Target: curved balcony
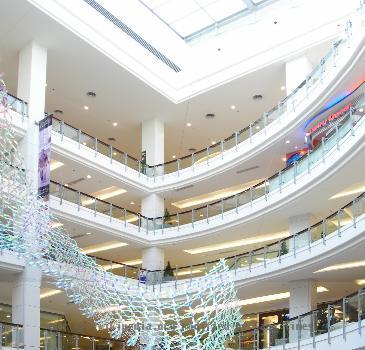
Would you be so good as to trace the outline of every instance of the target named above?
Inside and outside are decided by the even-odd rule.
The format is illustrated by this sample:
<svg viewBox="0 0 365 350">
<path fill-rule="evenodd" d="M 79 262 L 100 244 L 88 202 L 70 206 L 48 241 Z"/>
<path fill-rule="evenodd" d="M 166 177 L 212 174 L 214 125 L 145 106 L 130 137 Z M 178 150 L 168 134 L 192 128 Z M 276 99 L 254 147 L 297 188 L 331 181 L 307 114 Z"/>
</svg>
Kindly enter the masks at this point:
<svg viewBox="0 0 365 350">
<path fill-rule="evenodd" d="M 233 226 L 237 226 L 261 214 L 283 205 L 294 197 L 312 188 L 307 185 L 314 186 L 315 181 L 325 181 L 327 177 L 336 172 L 340 160 L 349 161 L 359 153 L 363 145 L 362 139 L 365 131 L 363 106 L 365 105 L 365 94 L 361 93 L 353 100 L 353 106 L 342 118 L 341 125 L 336 127 L 318 146 L 297 162 L 262 182 L 242 192 L 205 206 L 165 217 L 149 218 L 80 192 L 56 183 L 51 183 L 51 207 L 61 215 L 66 210 L 71 217 L 76 209 L 81 220 L 82 214 L 94 220 L 97 215 L 100 220 L 105 220 L 105 226 L 110 230 L 120 231 L 145 242 L 171 241 L 193 238 Z"/>
<path fill-rule="evenodd" d="M 139 160 L 58 119 L 54 119 L 53 132 L 53 149 L 56 153 L 87 165 L 144 191 L 163 192 L 177 186 L 184 186 L 191 182 L 195 182 L 230 169 L 265 150 L 301 124 L 307 116 L 317 112 L 327 98 L 333 94 L 359 60 L 364 48 L 364 29 L 361 24 L 360 14 L 356 13 L 352 19 L 354 36 L 349 28 L 343 37 L 334 43 L 330 52 L 322 59 L 320 63 L 297 88 L 294 92 L 263 116 L 246 127 L 214 145 L 179 159 L 153 166 L 143 163 Z"/>
</svg>

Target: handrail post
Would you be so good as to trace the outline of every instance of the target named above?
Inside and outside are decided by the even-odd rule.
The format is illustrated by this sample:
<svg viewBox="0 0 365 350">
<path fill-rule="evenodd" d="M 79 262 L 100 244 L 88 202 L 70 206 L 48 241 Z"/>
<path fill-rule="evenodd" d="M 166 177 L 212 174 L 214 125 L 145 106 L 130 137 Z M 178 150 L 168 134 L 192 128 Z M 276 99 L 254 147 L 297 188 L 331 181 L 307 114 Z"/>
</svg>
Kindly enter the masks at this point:
<svg viewBox="0 0 365 350">
<path fill-rule="evenodd" d="M 249 254 L 249 272 L 251 272 L 252 268 L 252 251 L 250 251 Z"/>
<path fill-rule="evenodd" d="M 353 219 L 353 227 L 356 228 L 356 214 L 357 216 L 356 202 L 357 202 L 355 198 L 352 203 L 352 207 Z"/>
<path fill-rule="evenodd" d="M 210 150 L 210 149 L 208 146 L 206 149 L 206 162 L 209 167 Z"/>
<path fill-rule="evenodd" d="M 141 228 L 141 215 L 142 214 L 138 213 L 138 232 L 140 232 Z M 147 227 L 148 227 L 148 223 L 147 222 Z M 147 234 L 148 232 L 148 228 L 147 229 Z"/>
<path fill-rule="evenodd" d="M 140 177 L 141 173 L 141 162 L 142 161 L 138 160 L 138 177 Z"/>
<path fill-rule="evenodd" d="M 268 114 L 266 111 L 263 115 L 263 116 L 264 132 L 266 136 L 267 133 L 267 124 Z"/>
<path fill-rule="evenodd" d="M 332 307 L 333 306 L 329 305 L 327 307 L 327 336 L 328 344 L 331 344 L 331 331 L 330 329 L 331 325 L 332 311 Z"/>
<path fill-rule="evenodd" d="M 77 131 L 77 135 L 78 149 L 80 149 L 81 139 L 81 131 L 79 128 Z"/>
<path fill-rule="evenodd" d="M 265 189 L 264 187 L 265 192 L 264 193 L 265 201 L 267 201 L 268 187 L 268 182 L 266 178 L 264 183 Z"/>
<path fill-rule="evenodd" d="M 194 151 L 191 155 L 191 163 L 193 171 L 195 170 L 195 156 Z"/>
<path fill-rule="evenodd" d="M 350 111 L 349 109 L 350 117 L 350 124 L 351 132 L 351 136 L 355 136 L 354 127 L 354 120 L 352 107 L 350 105 Z"/>
<path fill-rule="evenodd" d="M 78 335 L 75 335 L 75 339 L 74 337 L 75 343 L 75 349 L 76 349 L 80 348 L 78 346 Z"/>
<path fill-rule="evenodd" d="M 124 213 L 124 226 L 126 227 L 127 222 L 127 218 L 125 217 L 127 217 L 127 213 L 125 208 L 123 209 Z"/>
<path fill-rule="evenodd" d="M 239 199 L 238 194 L 235 194 L 235 205 L 236 203 L 235 209 L 237 215 L 238 213 Z"/>
<path fill-rule="evenodd" d="M 283 337 L 283 341 L 282 346 L 283 344 L 283 350 L 285 350 L 286 346 L 286 323 L 284 320 L 282 323 L 283 333 L 282 331 Z"/>
<path fill-rule="evenodd" d="M 242 339 L 242 335 L 240 332 L 238 335 L 238 349 L 241 350 L 242 350 L 242 342 L 241 337 Z"/>
<path fill-rule="evenodd" d="M 110 164 L 114 163 L 113 162 L 113 146 L 111 145 L 109 146 L 110 150 Z"/>
<path fill-rule="evenodd" d="M 112 216 L 113 206 L 111 202 L 109 205 L 109 214 L 110 222 L 112 222 Z"/>
<path fill-rule="evenodd" d="M 280 169 L 279 174 L 279 192 L 281 195 L 282 191 L 282 172 Z"/>
<path fill-rule="evenodd" d="M 250 206 L 252 209 L 253 203 L 253 188 L 251 185 L 250 190 Z"/>
<path fill-rule="evenodd" d="M 293 178 L 294 184 L 296 184 L 297 172 L 297 161 L 294 161 L 293 165 L 293 169 L 294 175 L 293 173 L 294 179 Z"/>
<path fill-rule="evenodd" d="M 346 309 L 347 311 L 348 298 L 344 297 L 342 301 L 342 309 L 343 315 L 342 313 L 343 321 L 343 338 L 346 342 L 346 332 L 347 322 L 346 318 L 347 316 Z"/>
<path fill-rule="evenodd" d="M 192 221 L 191 219 L 192 223 L 192 227 L 194 230 L 194 223 L 195 215 L 195 211 L 193 208 L 191 214 L 192 212 L 192 219 L 191 217 Z"/>
<path fill-rule="evenodd" d="M 339 129 L 337 124 L 336 126 L 336 130 L 335 128 L 336 132 L 336 146 L 338 151 L 340 151 L 340 142 L 339 144 L 340 139 L 339 134 Z"/>
<path fill-rule="evenodd" d="M 326 243 L 326 219 L 323 219 L 322 222 L 322 241 L 325 246 Z"/>
<path fill-rule="evenodd" d="M 294 258 L 296 258 L 296 239 L 297 235 L 295 232 L 293 235 L 293 248 Z"/>
<path fill-rule="evenodd" d="M 221 218 L 223 221 L 224 215 L 224 199 L 221 199 Z"/>
<path fill-rule="evenodd" d="M 80 211 L 81 203 L 81 193 L 79 190 L 77 193 L 77 199 L 78 211 Z"/>
<path fill-rule="evenodd" d="M 325 139 L 323 136 L 321 141 L 322 145 L 322 162 L 325 163 Z"/>
<path fill-rule="evenodd" d="M 337 213 L 337 231 L 338 237 L 341 237 L 341 216 L 342 210 L 338 210 Z"/>
<path fill-rule="evenodd" d="M 180 165 L 180 159 L 177 159 L 177 172 L 179 177 L 180 175 L 180 167 L 181 163 Z"/>
<path fill-rule="evenodd" d="M 61 350 L 62 348 L 62 340 L 61 333 L 59 332 L 57 332 L 57 350 Z"/>
<path fill-rule="evenodd" d="M 211 205 L 207 204 L 206 209 L 206 221 L 208 225 L 209 223 L 209 206 Z"/>
<path fill-rule="evenodd" d="M 264 249 L 264 266 L 265 270 L 267 266 L 267 260 L 266 262 L 267 258 L 267 246 L 265 246 Z"/>
<path fill-rule="evenodd" d="M 178 232 L 180 229 L 180 215 L 178 211 L 177 213 L 177 218 Z"/>
<path fill-rule="evenodd" d="M 98 140 L 99 139 L 95 138 L 95 142 L 94 147 L 95 155 L 94 153 L 95 157 L 97 157 L 98 149 Z"/>
<path fill-rule="evenodd" d="M 235 132 L 235 150 L 238 151 L 238 132 Z"/>
<path fill-rule="evenodd" d="M 317 323 L 317 311 L 313 311 L 312 314 L 312 345 L 314 349 L 316 346 L 316 341 Z"/>
<path fill-rule="evenodd" d="M 301 317 L 299 314 L 298 319 L 298 350 L 300 349 L 301 341 L 301 336 L 302 324 Z"/>
<path fill-rule="evenodd" d="M 360 289 L 358 292 L 358 305 L 357 309 L 358 315 L 358 332 L 361 336 L 362 332 L 361 324 L 362 308 L 362 303 L 361 299 L 363 291 Z"/>
<path fill-rule="evenodd" d="M 60 187 L 60 205 L 62 205 L 64 196 L 64 187 L 63 185 L 59 185 Z"/>
<path fill-rule="evenodd" d="M 311 150 L 308 150 L 307 157 L 307 173 L 310 174 L 311 174 Z"/>
<path fill-rule="evenodd" d="M 224 157 L 224 140 L 222 140 L 220 141 L 221 155 L 221 159 L 225 158 Z"/>
<path fill-rule="evenodd" d="M 249 142 L 252 143 L 252 123 L 250 123 L 249 126 Z"/>
<path fill-rule="evenodd" d="M 61 141 L 63 141 L 64 137 L 64 121 L 62 120 L 60 124 L 60 131 L 61 137 Z"/>
</svg>

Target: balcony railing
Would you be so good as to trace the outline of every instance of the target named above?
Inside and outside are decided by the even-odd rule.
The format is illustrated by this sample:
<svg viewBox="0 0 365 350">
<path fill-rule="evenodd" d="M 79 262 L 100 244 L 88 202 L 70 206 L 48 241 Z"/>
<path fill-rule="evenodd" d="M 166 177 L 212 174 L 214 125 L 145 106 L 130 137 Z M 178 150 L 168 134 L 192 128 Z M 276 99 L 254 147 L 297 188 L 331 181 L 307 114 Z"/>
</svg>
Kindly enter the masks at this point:
<svg viewBox="0 0 365 350">
<path fill-rule="evenodd" d="M 140 177 L 144 175 L 148 178 L 160 179 L 169 174 L 173 174 L 178 177 L 184 170 L 191 169 L 197 169 L 202 166 L 208 165 L 224 158 L 227 153 L 236 152 L 245 149 L 243 143 L 252 143 L 257 135 L 266 135 L 271 127 L 275 124 L 280 122 L 289 112 L 294 112 L 315 92 L 323 85 L 325 79 L 337 67 L 340 56 L 350 45 L 352 34 L 352 22 L 347 21 L 345 27 L 345 32 L 340 40 L 334 41 L 330 51 L 321 59 L 319 64 L 295 90 L 263 116 L 242 129 L 215 144 L 186 156 L 165 163 L 152 166 L 144 163 L 140 160 L 78 129 L 65 122 L 54 117 L 53 127 L 53 131 L 61 135 L 61 140 L 66 137 L 76 142 L 80 149 L 86 147 L 94 151 L 96 156 L 101 155 L 109 158 L 111 162 L 116 162 L 122 165 L 127 169 L 133 169 Z M 357 13 L 352 20 L 356 23 L 360 22 L 359 17 L 363 18 L 363 11 L 359 10 L 360 16 Z"/>
<path fill-rule="evenodd" d="M 139 213 L 133 212 L 55 182 L 51 183 L 50 193 L 55 197 L 59 198 L 60 202 L 67 201 L 76 204 L 79 208 L 83 207 L 104 215 L 108 216 L 110 220 L 117 220 L 122 221 L 125 227 L 129 227 L 149 235 L 163 234 L 167 232 L 179 232 L 183 225 L 189 225 L 194 231 L 202 225 L 220 223 L 226 215 L 238 215 L 245 206 L 254 206 L 257 201 L 267 201 L 270 196 L 277 193 L 281 193 L 289 186 L 298 182 L 305 176 L 315 172 L 319 165 L 325 162 L 326 158 L 335 152 L 340 151 L 343 143 L 348 138 L 354 135 L 357 124 L 362 127 L 364 113 L 365 100 L 364 93 L 360 93 L 352 101 L 352 107 L 344 115 L 339 122 L 315 148 L 306 155 L 283 170 L 258 184 L 232 196 L 224 198 L 218 201 L 190 210 L 162 217 L 150 218 L 144 216 Z"/>
<path fill-rule="evenodd" d="M 297 344 L 299 350 L 302 342 L 310 340 L 314 349 L 316 346 L 316 341 L 319 336 L 325 336 L 327 344 L 331 344 L 331 339 L 334 332 L 340 331 L 343 339 L 346 339 L 350 327 L 355 326 L 357 335 L 361 335 L 363 324 L 365 317 L 365 289 L 360 289 L 359 291 L 342 299 L 305 314 L 279 323 L 271 324 L 246 331 L 238 332 L 234 338 L 229 344 L 230 348 L 241 350 L 250 350 L 269 349 L 275 346 L 279 346 L 284 350 L 286 344 L 291 343 Z"/>
<path fill-rule="evenodd" d="M 23 337 L 23 329 L 21 325 L 3 322 L 1 322 L 0 325 L 0 349 L 5 349 L 3 348 L 12 349 L 22 349 L 24 348 Z"/>
</svg>

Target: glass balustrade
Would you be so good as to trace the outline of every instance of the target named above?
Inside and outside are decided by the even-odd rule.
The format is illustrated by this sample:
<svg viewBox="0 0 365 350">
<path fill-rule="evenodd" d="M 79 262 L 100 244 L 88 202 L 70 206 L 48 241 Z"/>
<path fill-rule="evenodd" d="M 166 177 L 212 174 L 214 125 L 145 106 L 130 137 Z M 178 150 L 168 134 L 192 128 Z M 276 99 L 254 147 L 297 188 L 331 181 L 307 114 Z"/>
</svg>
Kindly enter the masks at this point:
<svg viewBox="0 0 365 350">
<path fill-rule="evenodd" d="M 11 349 L 22 349 L 24 348 L 23 339 L 23 330 L 21 325 L 11 324 L 12 323 L 1 322 L 0 325 L 0 347 Z"/>
<path fill-rule="evenodd" d="M 365 193 L 361 195 L 336 212 L 307 229 L 297 233 L 291 236 L 249 252 L 226 258 L 227 264 L 230 270 L 245 269 L 251 270 L 258 266 L 265 266 L 271 262 L 276 261 L 280 262 L 288 256 L 295 255 L 298 251 L 309 249 L 316 244 L 325 243 L 329 235 L 336 235 L 340 236 L 345 232 L 347 228 L 356 225 L 358 218 L 365 214 Z M 149 271 L 141 269 L 135 266 L 129 266 L 122 263 L 96 257 L 93 257 L 97 263 L 109 271 L 120 276 L 138 279 L 141 283 L 156 284 L 167 282 L 189 279 L 196 277 L 202 276 L 209 272 L 217 262 L 217 260 L 208 262 L 201 264 L 173 268 L 170 274 L 166 276 L 163 271 Z M 124 225 L 131 224 L 140 228 L 147 225 L 148 219 L 140 215 L 101 201 L 101 205 L 95 205 L 96 201 L 91 197 L 53 182 L 52 181 L 50 191 L 51 195 L 60 196 L 60 200 L 68 198 L 70 202 L 77 204 L 88 201 L 89 207 L 92 212 L 96 212 L 95 209 L 102 207 L 106 216 L 112 214 L 112 218 L 124 221 Z M 168 222 L 155 221 L 155 224 L 167 228 Z M 153 226 L 149 232 L 153 234 Z"/>
<path fill-rule="evenodd" d="M 364 325 L 360 323 L 364 318 L 364 312 L 365 290 L 361 288 L 358 292 L 344 298 L 328 305 L 324 305 L 318 309 L 291 319 L 283 320 L 282 322 L 267 325 L 248 330 L 241 331 L 235 334 L 234 338 L 227 342 L 230 348 L 240 350 L 250 350 L 269 349 L 275 346 L 285 349 L 285 345 L 291 343 L 295 343 L 299 349 L 302 342 L 310 340 L 314 347 L 319 336 L 325 337 L 328 344 L 331 344 L 331 339 L 334 332 L 340 332 L 341 336 L 346 339 L 349 324 L 357 326 L 356 333 L 361 334 L 361 329 Z"/>
<path fill-rule="evenodd" d="M 193 170 L 204 167 L 224 158 L 227 152 L 238 151 L 243 148 L 243 143 L 247 142 L 252 143 L 255 138 L 261 136 L 265 136 L 268 130 L 273 124 L 281 122 L 284 118 L 288 117 L 289 113 L 295 113 L 308 99 L 312 95 L 322 87 L 326 78 L 334 71 L 342 57 L 341 54 L 347 50 L 350 45 L 352 35 L 351 22 L 347 21 L 345 25 L 345 33 L 337 40 L 333 42 L 331 49 L 320 61 L 320 62 L 299 86 L 289 95 L 268 112 L 264 113 L 262 117 L 255 121 L 251 122 L 248 126 L 211 146 L 175 160 L 153 166 L 145 164 L 133 157 L 111 146 L 56 118 L 54 118 L 53 130 L 61 135 L 61 138 L 66 137 L 78 143 L 79 148 L 86 147 L 94 151 L 96 156 L 103 156 L 108 158 L 125 166 L 125 169 L 132 169 L 140 175 L 159 179 L 168 174 L 174 174 L 178 177 L 184 170 L 193 169 Z M 352 19 L 357 26 L 364 16 L 363 11 L 356 11 Z M 290 174 L 286 173 L 283 179 L 283 183 Z"/>
<path fill-rule="evenodd" d="M 61 202 L 65 200 L 93 211 L 95 215 L 102 214 L 114 219 L 123 221 L 125 226 L 133 226 L 147 235 L 163 234 L 169 231 L 179 231 L 186 228 L 198 229 L 204 225 L 218 223 L 222 221 L 227 215 L 237 215 L 247 206 L 252 206 L 261 201 L 267 201 L 272 195 L 283 192 L 287 187 L 300 182 L 303 177 L 315 172 L 320 165 L 331 155 L 340 150 L 343 143 L 353 135 L 357 124 L 363 121 L 364 112 L 358 112 L 365 106 L 365 98 L 363 93 L 356 97 L 356 104 L 341 118 L 341 123 L 328 132 L 326 137 L 313 149 L 309 153 L 280 172 L 250 188 L 234 195 L 195 209 L 162 217 L 148 218 L 138 213 L 111 204 L 52 181 L 50 193 L 54 196 L 60 198 Z M 327 235 L 339 229 L 338 222 L 344 223 L 350 219 L 352 213 L 344 211 L 335 214 L 324 223 Z M 291 242 L 299 249 L 310 240 L 318 238 L 318 229 L 308 235 L 306 240 L 302 239 Z M 254 263 L 263 256 L 252 256 Z M 274 252 L 269 252 L 272 257 Z"/>
<path fill-rule="evenodd" d="M 28 117 L 28 104 L 20 99 L 8 93 L 7 96 L 7 100 L 9 108 L 14 111 L 20 114 L 24 120 L 25 117 Z"/>
</svg>

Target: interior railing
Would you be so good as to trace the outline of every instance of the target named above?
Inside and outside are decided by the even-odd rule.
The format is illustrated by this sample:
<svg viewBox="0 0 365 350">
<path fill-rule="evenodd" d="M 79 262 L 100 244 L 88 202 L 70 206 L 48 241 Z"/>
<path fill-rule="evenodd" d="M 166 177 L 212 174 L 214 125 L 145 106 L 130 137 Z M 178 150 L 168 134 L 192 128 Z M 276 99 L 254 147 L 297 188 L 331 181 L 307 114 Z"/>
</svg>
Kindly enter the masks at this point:
<svg viewBox="0 0 365 350">
<path fill-rule="evenodd" d="M 248 350 L 269 349 L 275 346 L 279 346 L 284 350 L 287 343 L 296 343 L 299 350 L 302 342 L 310 340 L 314 349 L 319 336 L 326 337 L 326 342 L 330 345 L 333 332 L 340 330 L 342 336 L 345 340 L 350 326 L 356 326 L 356 333 L 361 334 L 363 325 L 362 322 L 365 318 L 365 289 L 361 289 L 356 293 L 352 294 L 339 300 L 323 306 L 315 310 L 300 316 L 286 320 L 280 323 L 276 323 L 237 333 L 232 341 L 228 342 L 228 347 L 240 350 Z"/>
<path fill-rule="evenodd" d="M 24 348 L 23 337 L 23 329 L 22 325 L 4 322 L 0 322 L 0 349 L 5 348 L 22 349 Z"/>
<path fill-rule="evenodd" d="M 227 214 L 238 214 L 247 205 L 252 206 L 259 200 L 267 201 L 269 197 L 276 193 L 282 193 L 289 185 L 297 183 L 302 177 L 315 171 L 325 160 L 332 153 L 340 150 L 345 138 L 355 134 L 355 127 L 359 122 L 363 122 L 365 100 L 364 93 L 360 93 L 352 101 L 352 106 L 341 118 L 338 123 L 317 146 L 306 155 L 283 170 L 267 179 L 243 191 L 215 202 L 190 210 L 161 217 L 151 218 L 146 217 L 139 213 L 134 212 L 99 199 L 61 184 L 51 181 L 50 194 L 60 199 L 60 203 L 66 201 L 77 204 L 78 208 L 83 207 L 98 213 L 106 215 L 112 220 L 121 220 L 125 226 L 143 232 L 147 235 L 163 234 L 172 230 L 179 232 L 183 225 L 190 225 L 194 229 L 207 224 L 221 222 Z"/>
<path fill-rule="evenodd" d="M 330 236 L 335 234 L 340 237 L 345 234 L 347 229 L 354 227 L 355 229 L 359 220 L 365 213 L 365 192 L 338 210 L 310 227 L 285 238 L 253 250 L 225 258 L 227 264 L 231 270 L 246 269 L 251 271 L 259 266 L 266 266 L 275 261 L 281 262 L 289 256 L 295 255 L 302 250 L 310 250 L 314 246 L 321 243 L 325 245 Z M 156 285 L 166 282 L 171 282 L 180 280 L 189 279 L 202 276 L 209 272 L 216 264 L 219 260 L 215 260 L 203 263 L 179 267 L 177 266 L 169 270 L 159 270 L 151 271 L 135 266 L 131 266 L 115 261 L 90 255 L 95 259 L 96 263 L 102 266 L 108 271 L 112 272 L 117 275 L 130 278 L 138 279 L 140 283 L 145 283 Z"/>
<path fill-rule="evenodd" d="M 147 164 L 112 146 L 74 127 L 53 116 L 53 131 L 61 135 L 61 140 L 66 137 L 78 143 L 79 148 L 86 147 L 93 150 L 96 156 L 101 155 L 110 159 L 111 162 L 117 162 L 123 165 L 127 169 L 133 169 L 139 176 L 144 175 L 148 178 L 156 179 L 173 173 L 177 176 L 186 169 L 195 168 L 211 163 L 224 158 L 227 151 L 239 151 L 244 142 L 253 142 L 253 138 L 257 135 L 266 135 L 268 130 L 273 124 L 281 121 L 286 113 L 293 112 L 316 91 L 318 87 L 322 86 L 325 78 L 334 70 L 337 65 L 339 58 L 339 54 L 345 51 L 350 45 L 353 29 L 352 22 L 348 20 L 345 26 L 345 31 L 340 39 L 333 42 L 331 49 L 320 61 L 320 62 L 299 86 L 295 90 L 263 116 L 237 132 L 215 144 L 186 156 L 170 161 L 152 166 Z M 13 108 L 24 116 L 27 116 L 27 105 L 20 100 L 12 102 Z M 357 9 L 351 19 L 355 23 L 359 22 L 363 25 L 365 15 L 361 1 L 361 8 Z M 9 99 L 16 99 L 13 96 L 9 95 Z"/>
</svg>

